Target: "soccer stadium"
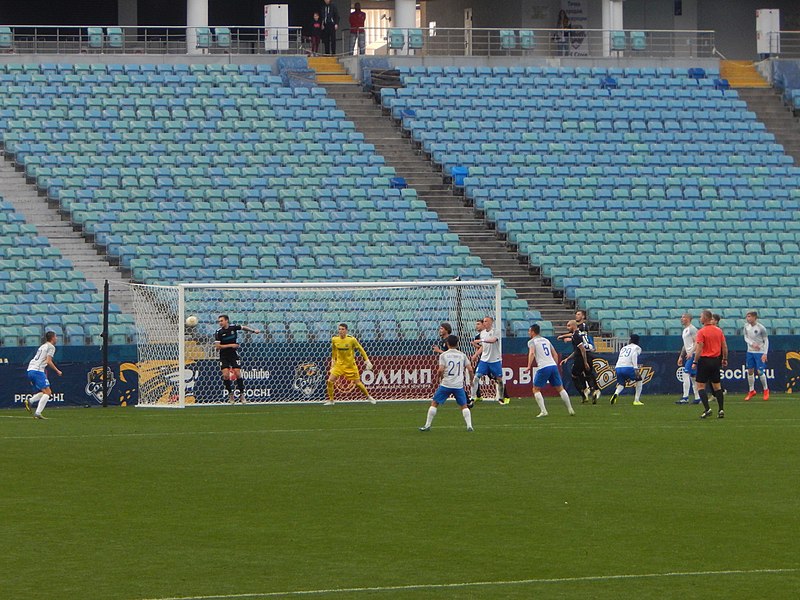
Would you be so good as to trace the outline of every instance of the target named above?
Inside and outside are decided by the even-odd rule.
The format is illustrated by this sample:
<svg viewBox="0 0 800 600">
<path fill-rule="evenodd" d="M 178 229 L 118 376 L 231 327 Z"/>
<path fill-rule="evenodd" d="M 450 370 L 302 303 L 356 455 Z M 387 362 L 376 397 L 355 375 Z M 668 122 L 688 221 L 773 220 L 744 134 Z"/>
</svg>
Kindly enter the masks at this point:
<svg viewBox="0 0 800 600">
<path fill-rule="evenodd" d="M 702 0 L 281 0 L 75 0 L 31 0 L 0 5 L 0 446 L 4 451 L 0 516 L 8 560 L 0 584 L 3 598 L 159 600 L 293 598 L 795 598 L 800 585 L 796 387 L 800 386 L 800 125 L 800 6 L 796 1 Z"/>
</svg>

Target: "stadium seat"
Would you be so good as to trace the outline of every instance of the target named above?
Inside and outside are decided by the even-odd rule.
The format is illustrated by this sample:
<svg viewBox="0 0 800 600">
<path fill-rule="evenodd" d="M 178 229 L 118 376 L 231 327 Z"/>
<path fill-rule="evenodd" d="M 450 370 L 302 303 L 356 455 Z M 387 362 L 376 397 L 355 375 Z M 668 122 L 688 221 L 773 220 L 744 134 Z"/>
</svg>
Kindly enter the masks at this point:
<svg viewBox="0 0 800 600">
<path fill-rule="evenodd" d="M 411 50 L 419 50 L 423 48 L 424 44 L 424 39 L 423 30 L 416 28 L 418 29 L 408 29 L 408 48 Z"/>
<path fill-rule="evenodd" d="M 202 49 L 206 49 L 211 47 L 211 43 L 212 37 L 210 28 L 206 27 L 197 27 L 196 30 L 196 47 Z"/>
<path fill-rule="evenodd" d="M 505 50 L 514 50 L 517 46 L 516 34 L 514 30 L 500 30 L 499 34 L 500 36 L 500 47 Z"/>
<path fill-rule="evenodd" d="M 123 32 L 122 28 L 118 27 L 108 27 L 106 30 L 106 36 L 108 47 L 114 49 L 118 49 L 124 47 L 124 39 Z"/>
<path fill-rule="evenodd" d="M 13 46 L 13 34 L 11 28 L 6 26 L 0 26 L 0 49 L 11 49 Z"/>
<path fill-rule="evenodd" d="M 405 45 L 405 35 L 402 29 L 398 29 L 393 28 L 388 30 L 388 49 L 396 51 L 404 49 Z"/>
<path fill-rule="evenodd" d="M 646 35 L 644 31 L 632 31 L 629 33 L 631 45 L 632 50 L 639 51 L 643 51 L 647 50 L 647 46 Z"/>
<path fill-rule="evenodd" d="M 231 33 L 229 28 L 225 27 L 216 27 L 214 30 L 216 45 L 221 48 L 231 48 Z"/>
<path fill-rule="evenodd" d="M 88 27 L 87 30 L 87 43 L 89 48 L 95 49 L 99 49 L 103 48 L 104 44 L 104 36 L 103 29 L 99 27 Z"/>
<path fill-rule="evenodd" d="M 623 51 L 627 49 L 627 44 L 626 35 L 624 31 L 609 31 L 610 47 L 611 51 Z"/>
</svg>

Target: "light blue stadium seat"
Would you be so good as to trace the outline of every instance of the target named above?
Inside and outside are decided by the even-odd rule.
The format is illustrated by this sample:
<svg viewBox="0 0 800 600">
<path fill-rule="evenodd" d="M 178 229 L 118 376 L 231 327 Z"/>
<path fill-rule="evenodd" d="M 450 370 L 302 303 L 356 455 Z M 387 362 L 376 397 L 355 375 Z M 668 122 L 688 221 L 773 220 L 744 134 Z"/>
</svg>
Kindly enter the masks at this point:
<svg viewBox="0 0 800 600">
<path fill-rule="evenodd" d="M 396 51 L 404 49 L 405 45 L 405 35 L 402 29 L 391 28 L 388 32 L 388 46 L 389 50 L 394 50 Z"/>
<path fill-rule="evenodd" d="M 499 34 L 500 38 L 500 47 L 505 50 L 511 50 L 516 49 L 517 43 L 516 34 L 514 30 L 500 30 Z"/>
<path fill-rule="evenodd" d="M 610 47 L 611 51 L 624 51 L 627 47 L 627 43 L 626 36 L 624 31 L 609 31 Z"/>
</svg>

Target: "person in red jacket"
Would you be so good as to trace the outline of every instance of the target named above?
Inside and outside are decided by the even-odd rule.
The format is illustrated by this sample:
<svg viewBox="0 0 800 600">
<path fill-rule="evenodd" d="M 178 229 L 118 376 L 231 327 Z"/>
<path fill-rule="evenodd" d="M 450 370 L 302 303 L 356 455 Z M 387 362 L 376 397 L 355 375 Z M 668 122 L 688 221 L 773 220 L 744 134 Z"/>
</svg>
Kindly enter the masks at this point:
<svg viewBox="0 0 800 600">
<path fill-rule="evenodd" d="M 350 54 L 353 54 L 357 42 L 359 50 L 358 53 L 362 55 L 365 54 L 366 39 L 365 32 L 366 13 L 362 11 L 360 3 L 356 1 L 353 12 L 349 15 L 350 29 Z"/>
</svg>

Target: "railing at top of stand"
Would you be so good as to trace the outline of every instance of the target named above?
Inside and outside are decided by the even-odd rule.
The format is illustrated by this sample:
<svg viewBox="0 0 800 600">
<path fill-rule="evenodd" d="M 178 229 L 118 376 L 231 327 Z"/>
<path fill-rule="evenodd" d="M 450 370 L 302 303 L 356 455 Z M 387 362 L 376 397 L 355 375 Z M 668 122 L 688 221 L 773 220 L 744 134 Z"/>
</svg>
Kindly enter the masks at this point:
<svg viewBox="0 0 800 600">
<path fill-rule="evenodd" d="M 770 47 L 774 50 L 770 54 L 781 58 L 794 59 L 800 58 L 800 31 L 781 31 L 779 32 L 773 32 L 770 39 L 771 43 Z"/>
<path fill-rule="evenodd" d="M 678 30 L 658 30 L 546 29 L 385 28 L 367 30 L 367 39 L 374 40 L 367 50 L 368 54 L 423 56 L 484 56 L 577 57 L 713 58 L 715 36 L 713 31 Z M 0 25 L 0 53 L 31 54 L 224 54 L 238 55 L 259 54 L 307 54 L 311 50 L 309 41 L 301 27 L 278 28 L 225 26 L 195 27 L 116 27 Z M 340 27 L 337 37 L 339 55 L 346 55 L 352 46 L 348 27 Z"/>
<path fill-rule="evenodd" d="M 228 26 L 190 27 L 164 26 L 124 26 L 116 27 L 0 25 L 0 54 L 65 54 L 178 55 L 182 54 L 205 55 L 302 54 L 302 27 L 276 28 Z"/>
<path fill-rule="evenodd" d="M 385 37 L 386 43 L 382 53 L 399 55 L 432 56 L 483 56 L 580 57 L 591 58 L 605 57 L 686 58 L 713 58 L 715 31 L 679 30 L 616 30 L 590 29 L 472 29 L 454 28 L 388 29 Z"/>
</svg>

